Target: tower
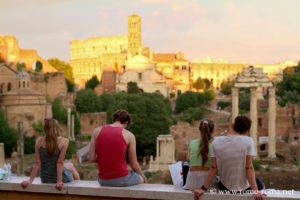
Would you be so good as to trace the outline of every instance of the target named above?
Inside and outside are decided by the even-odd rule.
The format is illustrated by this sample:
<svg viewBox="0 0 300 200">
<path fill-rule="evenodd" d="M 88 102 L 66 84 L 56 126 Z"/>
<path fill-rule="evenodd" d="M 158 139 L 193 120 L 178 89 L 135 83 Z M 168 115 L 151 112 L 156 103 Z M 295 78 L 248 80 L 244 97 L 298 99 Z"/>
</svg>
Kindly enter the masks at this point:
<svg viewBox="0 0 300 200">
<path fill-rule="evenodd" d="M 134 55 L 138 54 L 139 49 L 142 45 L 141 34 L 141 17 L 137 15 L 130 15 L 128 18 L 128 49 L 131 55 Z"/>
</svg>

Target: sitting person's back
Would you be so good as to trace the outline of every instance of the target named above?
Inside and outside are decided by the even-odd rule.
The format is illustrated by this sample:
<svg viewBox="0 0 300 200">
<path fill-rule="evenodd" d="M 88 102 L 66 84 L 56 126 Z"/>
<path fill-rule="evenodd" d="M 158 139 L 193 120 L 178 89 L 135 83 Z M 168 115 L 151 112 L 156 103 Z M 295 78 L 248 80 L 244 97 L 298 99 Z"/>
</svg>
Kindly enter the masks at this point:
<svg viewBox="0 0 300 200">
<path fill-rule="evenodd" d="M 127 145 L 123 137 L 122 133 L 123 129 L 120 127 L 116 127 L 108 125 L 102 126 L 101 133 L 96 140 L 96 153 L 98 158 L 97 160 L 99 172 L 99 177 L 102 179 L 111 179 L 129 175 L 126 162 L 126 155 Z"/>
<path fill-rule="evenodd" d="M 247 179 L 246 174 L 246 159 L 245 159 L 247 155 L 252 156 L 256 156 L 254 145 L 252 138 L 244 135 L 229 135 L 223 136 L 216 137 L 213 143 L 213 147 L 214 155 L 217 159 L 218 173 L 222 184 L 227 188 L 231 190 L 244 190 L 251 186 L 250 185 Z"/>
<path fill-rule="evenodd" d="M 101 186 L 114 186 L 118 187 L 134 185 L 142 183 L 147 181 L 137 161 L 136 150 L 136 142 L 135 137 L 132 133 L 124 128 L 131 123 L 131 118 L 127 112 L 123 110 L 119 110 L 113 114 L 113 124 L 107 125 L 100 127 L 96 128 L 93 133 L 91 140 L 89 154 L 89 160 L 93 162 L 97 162 L 99 171 L 98 176 L 98 180 Z M 129 163 L 132 169 L 133 170 L 127 170 L 126 157 L 126 153 L 128 153 Z"/>
<path fill-rule="evenodd" d="M 203 120 L 200 122 L 199 129 L 200 135 L 199 139 L 192 140 L 189 146 L 188 156 L 190 163 L 190 169 L 187 175 L 187 178 L 186 183 L 183 188 L 183 189 L 187 189 L 192 190 L 198 188 L 199 188 L 203 185 L 206 178 L 207 178 L 209 167 L 210 169 L 211 163 L 211 150 L 212 148 L 211 143 L 213 138 L 212 136 L 214 129 L 214 125 L 213 121 L 209 120 Z"/>
<path fill-rule="evenodd" d="M 59 131 L 58 122 L 54 119 L 45 119 L 44 132 L 45 130 L 45 136 L 36 139 L 35 150 L 35 163 L 32 170 L 31 174 L 30 179 L 21 183 L 21 187 L 25 188 L 31 184 L 36 176 L 40 168 L 40 176 L 42 183 L 56 183 L 56 189 L 61 190 L 63 186 L 63 183 L 71 182 L 73 180 L 80 180 L 79 175 L 72 163 L 64 163 L 66 152 L 70 141 L 66 138 L 59 136 Z"/>
</svg>

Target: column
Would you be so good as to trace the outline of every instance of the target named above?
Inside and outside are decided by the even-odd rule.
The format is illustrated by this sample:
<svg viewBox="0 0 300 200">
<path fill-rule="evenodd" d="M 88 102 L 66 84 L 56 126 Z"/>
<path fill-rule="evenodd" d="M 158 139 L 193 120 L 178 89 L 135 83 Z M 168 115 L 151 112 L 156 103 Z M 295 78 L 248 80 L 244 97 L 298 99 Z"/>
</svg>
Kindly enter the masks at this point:
<svg viewBox="0 0 300 200">
<path fill-rule="evenodd" d="M 5 162 L 5 156 L 4 147 L 4 143 L 0 143 L 0 168 L 2 168 Z"/>
<path fill-rule="evenodd" d="M 22 122 L 18 122 L 18 130 L 17 147 L 18 157 L 17 172 L 17 176 L 24 175 L 24 167 L 25 163 L 24 158 L 24 143 L 23 128 L 23 124 Z"/>
<path fill-rule="evenodd" d="M 257 92 L 256 94 L 257 89 L 258 88 L 254 87 L 252 88 L 251 88 L 250 111 L 250 118 L 252 122 L 251 128 L 250 131 L 250 136 L 253 138 L 257 154 L 258 157 L 257 146 Z"/>
<path fill-rule="evenodd" d="M 67 113 L 68 111 L 68 118 L 67 121 L 68 119 L 67 124 L 67 138 L 70 139 L 71 137 L 71 108 L 68 108 Z"/>
<path fill-rule="evenodd" d="M 234 123 L 234 119 L 239 115 L 239 88 L 233 87 L 232 90 L 232 123 Z"/>
<path fill-rule="evenodd" d="M 160 154 L 159 145 L 159 141 L 160 143 L 159 139 L 159 135 L 157 138 L 156 145 L 156 156 L 155 160 L 158 161 L 160 156 L 160 155 L 159 152 Z"/>
<path fill-rule="evenodd" d="M 75 140 L 75 131 L 74 133 L 75 129 L 74 131 L 75 127 L 74 120 L 74 115 L 72 115 L 71 118 L 71 136 L 72 140 L 76 141 Z"/>
<path fill-rule="evenodd" d="M 271 158 L 276 158 L 276 105 L 275 92 L 275 88 L 273 87 L 271 88 L 269 88 L 268 113 L 268 157 Z"/>
</svg>

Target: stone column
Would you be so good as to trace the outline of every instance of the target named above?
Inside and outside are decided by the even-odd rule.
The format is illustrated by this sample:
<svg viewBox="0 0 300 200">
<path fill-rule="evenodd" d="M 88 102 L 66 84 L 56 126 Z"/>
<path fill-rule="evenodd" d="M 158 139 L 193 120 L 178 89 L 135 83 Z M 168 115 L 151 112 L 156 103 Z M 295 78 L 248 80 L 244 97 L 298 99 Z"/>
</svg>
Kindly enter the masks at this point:
<svg viewBox="0 0 300 200">
<path fill-rule="evenodd" d="M 71 118 L 71 136 L 72 140 L 76 141 L 75 140 L 75 131 L 74 133 L 75 129 L 74 131 L 75 127 L 74 120 L 74 115 L 72 115 Z"/>
<path fill-rule="evenodd" d="M 68 111 L 68 115 L 67 128 L 67 138 L 70 139 L 71 137 L 71 108 L 68 108 L 67 113 Z"/>
<path fill-rule="evenodd" d="M 250 118 L 252 122 L 250 132 L 250 136 L 253 138 L 257 154 L 258 157 L 257 146 L 257 114 L 257 92 L 256 94 L 257 89 L 258 88 L 254 87 L 252 89 L 251 87 L 251 92 L 250 109 Z"/>
<path fill-rule="evenodd" d="M 0 143 L 0 168 L 2 168 L 5 162 L 5 154 L 4 147 L 4 143 Z"/>
<path fill-rule="evenodd" d="M 157 138 L 156 143 L 156 156 L 155 160 L 158 161 L 160 156 L 160 149 L 158 148 L 160 148 L 159 144 L 160 142 L 159 138 Z"/>
<path fill-rule="evenodd" d="M 22 122 L 18 122 L 18 132 L 17 147 L 18 157 L 17 174 L 18 176 L 23 175 L 24 175 L 24 168 L 25 164 L 24 155 L 24 141 L 23 128 L 23 124 Z"/>
<path fill-rule="evenodd" d="M 268 157 L 271 158 L 276 158 L 276 105 L 275 92 L 275 88 L 273 87 L 271 88 L 269 88 L 269 93 L 268 118 Z"/>
<path fill-rule="evenodd" d="M 235 118 L 239 115 L 239 88 L 233 87 L 232 90 L 232 123 L 233 123 Z"/>
</svg>

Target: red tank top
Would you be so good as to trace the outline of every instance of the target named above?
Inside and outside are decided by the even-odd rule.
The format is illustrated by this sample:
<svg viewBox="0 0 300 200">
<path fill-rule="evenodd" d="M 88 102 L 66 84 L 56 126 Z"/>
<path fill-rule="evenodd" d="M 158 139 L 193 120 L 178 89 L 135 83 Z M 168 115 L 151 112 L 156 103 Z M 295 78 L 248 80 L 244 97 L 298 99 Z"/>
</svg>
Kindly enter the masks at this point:
<svg viewBox="0 0 300 200">
<path fill-rule="evenodd" d="M 112 179 L 122 177 L 128 175 L 128 171 L 126 163 L 126 155 L 127 145 L 122 133 L 122 128 L 118 127 L 113 127 L 108 125 L 104 125 L 101 130 L 100 133 L 96 139 L 96 151 L 98 167 L 99 177 L 102 179 Z"/>
</svg>

